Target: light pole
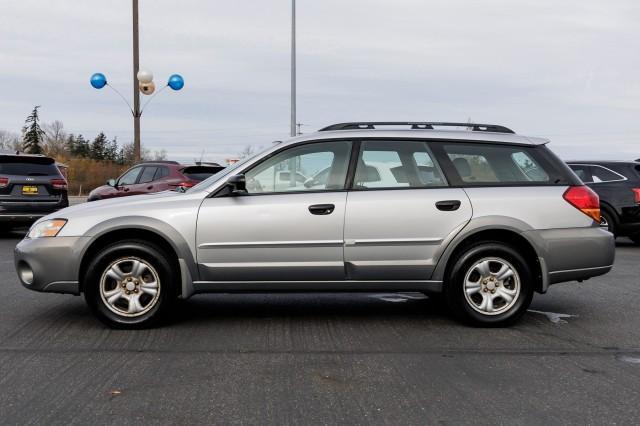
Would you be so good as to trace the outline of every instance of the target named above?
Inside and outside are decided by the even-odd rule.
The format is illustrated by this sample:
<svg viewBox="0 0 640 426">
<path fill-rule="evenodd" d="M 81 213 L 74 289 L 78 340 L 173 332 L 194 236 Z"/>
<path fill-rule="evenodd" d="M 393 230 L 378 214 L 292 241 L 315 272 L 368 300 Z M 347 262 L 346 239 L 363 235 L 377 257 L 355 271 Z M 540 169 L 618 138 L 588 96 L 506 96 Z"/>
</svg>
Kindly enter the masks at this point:
<svg viewBox="0 0 640 426">
<path fill-rule="evenodd" d="M 296 130 L 296 13 L 295 0 L 292 0 L 291 34 L 291 111 L 290 134 L 293 138 L 297 134 Z"/>
<path fill-rule="evenodd" d="M 140 122 L 140 105 L 139 84 L 137 79 L 137 75 L 139 70 L 139 37 L 138 14 L 138 0 L 132 0 L 133 10 L 132 16 L 133 24 L 133 98 L 134 104 L 133 108 L 134 128 L 134 153 L 135 161 L 139 162 L 141 158 Z"/>
<path fill-rule="evenodd" d="M 154 98 L 157 95 L 169 87 L 175 91 L 181 90 L 184 86 L 184 79 L 179 74 L 174 74 L 170 76 L 165 86 L 156 92 L 152 72 L 145 70 L 139 70 L 139 49 L 138 0 L 132 0 L 133 36 L 133 108 L 129 103 L 125 97 L 116 89 L 109 84 L 104 74 L 100 73 L 94 73 L 90 79 L 90 84 L 96 89 L 101 89 L 107 86 L 116 92 L 128 106 L 132 114 L 134 121 L 134 156 L 135 162 L 140 162 L 141 156 L 140 119 L 145 108 Z M 140 103 L 140 92 L 146 95 L 152 95 L 144 104 L 141 108 Z"/>
</svg>

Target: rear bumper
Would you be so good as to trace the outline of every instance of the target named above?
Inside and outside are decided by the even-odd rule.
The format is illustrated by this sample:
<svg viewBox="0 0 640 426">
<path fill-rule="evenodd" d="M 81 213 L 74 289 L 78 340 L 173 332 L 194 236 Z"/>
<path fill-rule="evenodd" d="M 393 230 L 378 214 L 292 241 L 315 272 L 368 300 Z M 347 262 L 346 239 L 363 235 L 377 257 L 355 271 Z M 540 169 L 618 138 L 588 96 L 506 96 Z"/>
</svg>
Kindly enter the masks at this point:
<svg viewBox="0 0 640 426">
<path fill-rule="evenodd" d="M 571 228 L 529 231 L 524 233 L 527 238 L 534 242 L 545 269 L 543 291 L 551 284 L 577 280 L 583 280 L 609 272 L 613 266 L 615 255 L 615 244 L 613 235 L 597 226 L 586 228 Z"/>
<path fill-rule="evenodd" d="M 48 212 L 46 213 L 12 213 L 0 212 L 0 223 L 8 223 L 13 224 L 20 225 L 30 224 L 43 217 L 51 213 Z"/>
<path fill-rule="evenodd" d="M 24 239 L 16 246 L 14 253 L 15 266 L 21 283 L 25 287 L 35 291 L 61 293 L 80 294 L 80 289 L 78 280 L 79 264 L 83 247 L 89 241 L 89 237 L 56 237 L 52 238 Z"/>
</svg>

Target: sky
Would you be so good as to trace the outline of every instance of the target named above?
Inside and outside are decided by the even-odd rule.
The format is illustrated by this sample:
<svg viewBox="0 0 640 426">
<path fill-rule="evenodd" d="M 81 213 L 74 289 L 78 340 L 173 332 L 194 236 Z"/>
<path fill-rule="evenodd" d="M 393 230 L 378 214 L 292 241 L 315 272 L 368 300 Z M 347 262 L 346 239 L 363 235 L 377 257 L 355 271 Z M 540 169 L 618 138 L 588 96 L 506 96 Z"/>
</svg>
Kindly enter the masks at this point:
<svg viewBox="0 0 640 426">
<path fill-rule="evenodd" d="M 506 125 L 521 134 L 551 138 L 550 148 L 566 159 L 640 159 L 640 3 L 636 0 L 466 0 L 297 0 L 298 46 L 298 119 L 305 134 L 336 122 L 353 121 L 468 121 Z M 258 148 L 289 137 L 290 110 L 290 0 L 140 0 L 140 68 L 151 70 L 159 88 L 173 72 L 183 75 L 186 84 L 182 91 L 165 90 L 148 105 L 142 116 L 142 143 L 150 151 L 167 150 L 168 159 L 221 161 L 238 156 L 248 145 Z M 33 105 L 40 105 L 42 121 L 62 120 L 67 131 L 93 138 L 100 130 L 122 143 L 133 140 L 133 120 L 127 106 L 113 91 L 93 89 L 88 82 L 92 73 L 99 72 L 131 102 L 132 97 L 131 0 L 36 0 L 3 1 L 0 16 L 0 129 L 19 132 Z"/>
</svg>

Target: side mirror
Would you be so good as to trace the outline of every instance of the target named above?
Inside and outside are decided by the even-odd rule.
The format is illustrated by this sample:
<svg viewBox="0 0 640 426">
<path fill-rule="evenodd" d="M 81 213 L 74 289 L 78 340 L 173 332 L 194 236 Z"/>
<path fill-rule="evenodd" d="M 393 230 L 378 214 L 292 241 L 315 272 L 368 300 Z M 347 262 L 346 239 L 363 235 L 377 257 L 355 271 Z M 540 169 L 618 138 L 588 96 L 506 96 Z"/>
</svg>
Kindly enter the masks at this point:
<svg viewBox="0 0 640 426">
<path fill-rule="evenodd" d="M 115 188 L 117 186 L 116 184 L 116 180 L 114 179 L 110 179 L 107 181 L 107 185 L 108 185 Z"/>
<path fill-rule="evenodd" d="M 227 186 L 229 186 L 231 190 L 231 194 L 234 195 L 247 194 L 246 185 L 246 180 L 244 174 L 239 174 L 230 177 L 227 181 Z"/>
</svg>

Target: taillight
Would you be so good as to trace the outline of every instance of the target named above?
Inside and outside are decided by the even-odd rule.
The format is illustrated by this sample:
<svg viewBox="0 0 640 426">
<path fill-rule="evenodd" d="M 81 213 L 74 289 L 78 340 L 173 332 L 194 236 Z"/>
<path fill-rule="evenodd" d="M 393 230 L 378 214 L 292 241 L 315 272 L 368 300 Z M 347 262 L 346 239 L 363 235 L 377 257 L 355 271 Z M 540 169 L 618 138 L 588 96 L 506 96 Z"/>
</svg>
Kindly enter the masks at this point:
<svg viewBox="0 0 640 426">
<path fill-rule="evenodd" d="M 600 205 L 598 196 L 591 188 L 584 186 L 572 186 L 567 189 L 563 195 L 563 198 L 573 206 L 597 222 L 600 222 Z"/>
<path fill-rule="evenodd" d="M 4 188 L 8 186 L 9 180 L 7 177 L 0 177 L 0 188 Z"/>
<path fill-rule="evenodd" d="M 198 182 L 189 181 L 185 181 L 177 184 L 174 186 L 186 188 L 190 188 L 196 185 L 197 183 Z"/>
<path fill-rule="evenodd" d="M 633 188 L 632 190 L 634 193 L 634 198 L 636 203 L 639 204 L 640 204 L 640 188 Z M 0 184 L 1 182 L 1 177 L 0 179 Z"/>
<path fill-rule="evenodd" d="M 54 189 L 61 189 L 66 190 L 67 188 L 67 184 L 66 180 L 62 179 L 52 179 L 51 181 L 51 185 L 52 185 Z"/>
</svg>

